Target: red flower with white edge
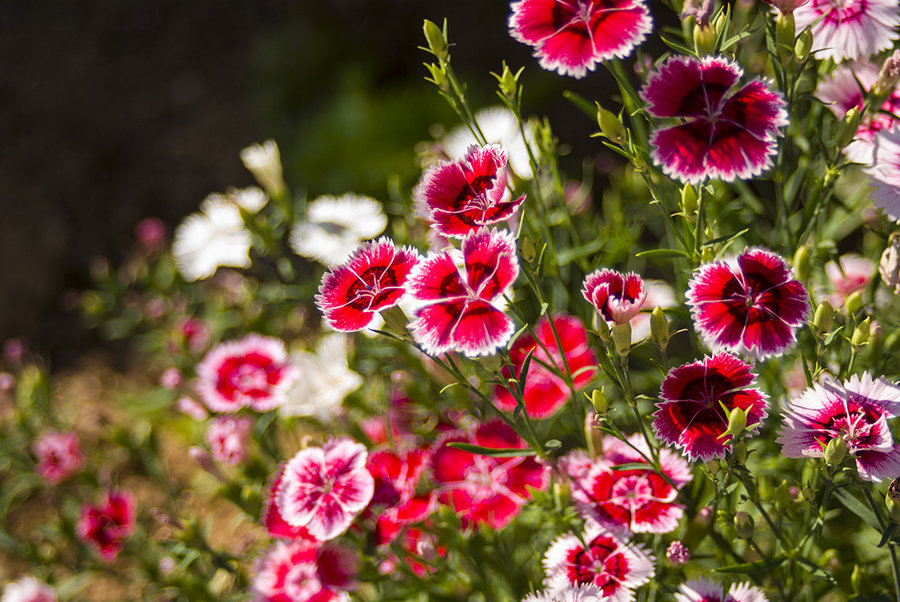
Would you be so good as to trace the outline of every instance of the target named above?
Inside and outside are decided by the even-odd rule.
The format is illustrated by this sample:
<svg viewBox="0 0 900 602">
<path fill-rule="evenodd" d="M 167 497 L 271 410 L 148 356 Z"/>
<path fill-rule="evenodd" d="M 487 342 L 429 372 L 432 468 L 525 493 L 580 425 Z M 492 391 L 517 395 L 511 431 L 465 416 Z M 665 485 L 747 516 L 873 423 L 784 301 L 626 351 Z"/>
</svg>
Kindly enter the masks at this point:
<svg viewBox="0 0 900 602">
<path fill-rule="evenodd" d="M 292 527 L 305 527 L 312 536 L 322 541 L 330 540 L 344 532 L 350 525 L 358 513 L 367 506 L 374 493 L 374 480 L 366 468 L 367 453 L 363 445 L 349 439 L 330 440 L 324 447 L 310 447 L 300 451 L 285 465 L 281 482 L 275 493 L 276 505 L 281 518 Z"/>
<path fill-rule="evenodd" d="M 704 264 L 690 281 L 686 297 L 687 304 L 691 306 L 695 328 L 709 347 L 715 351 L 724 350 L 747 354 L 757 358 L 779 355 L 788 350 L 795 342 L 795 331 L 805 320 L 809 312 L 808 294 L 803 285 L 792 277 L 791 271 L 784 259 L 764 249 L 746 249 L 735 259 Z"/>
<path fill-rule="evenodd" d="M 49 431 L 36 439 L 33 446 L 33 450 L 38 459 L 37 468 L 38 474 L 50 484 L 57 484 L 67 479 L 80 470 L 83 464 L 83 458 L 77 435 L 72 432 L 63 432 Z"/>
<path fill-rule="evenodd" d="M 767 602 L 768 598 L 760 588 L 753 586 L 746 582 L 732 584 L 726 593 L 724 586 L 708 578 L 698 578 L 687 581 L 679 586 L 679 591 L 674 595 L 676 602 Z"/>
<path fill-rule="evenodd" d="M 536 326 L 533 334 L 518 337 L 510 349 L 510 358 L 515 367 L 516 377 L 520 378 L 525 358 L 531 352 L 531 359 L 526 377 L 523 396 L 525 409 L 530 417 L 538 419 L 549 417 L 558 411 L 565 403 L 571 392 L 566 379 L 561 376 L 567 374 L 575 390 L 582 388 L 592 381 L 596 373 L 596 359 L 588 344 L 586 330 L 578 318 L 563 313 L 553 317 L 552 328 L 549 317 L 543 316 Z M 498 386 L 495 391 L 495 403 L 501 410 L 512 411 L 516 406 L 516 400 L 505 387 Z M 510 377 L 510 371 L 505 366 L 503 375 Z"/>
<path fill-rule="evenodd" d="M 641 91 L 641 96 L 647 103 L 647 112 L 656 117 L 677 119 L 679 124 L 655 130 L 650 140 L 653 160 L 669 176 L 679 181 L 695 184 L 711 177 L 730 181 L 758 176 L 769 167 L 777 150 L 776 138 L 781 135 L 779 128 L 788 124 L 786 104 L 781 94 L 760 80 L 754 80 L 735 90 L 743 71 L 737 63 L 718 57 L 695 58 L 675 55 L 657 68 Z"/>
<path fill-rule="evenodd" d="M 367 468 L 374 479 L 374 493 L 369 507 L 382 506 L 383 510 L 377 511 L 377 523 L 375 535 L 376 545 L 385 545 L 394 539 L 404 526 L 420 522 L 427 518 L 434 508 L 434 499 L 432 494 L 416 495 L 416 488 L 422 474 L 427 467 L 429 458 L 428 451 L 421 449 L 412 449 L 399 454 L 389 450 L 383 450 L 370 453 L 367 460 Z"/>
<path fill-rule="evenodd" d="M 654 558 L 642 545 L 629 542 L 613 532 L 594 522 L 588 522 L 581 537 L 571 533 L 558 537 L 546 552 L 543 562 L 546 576 L 543 584 L 550 592 L 559 594 L 575 586 L 594 585 L 600 588 L 608 602 L 630 602 L 634 597 L 634 590 L 648 581 L 654 574 Z"/>
<path fill-rule="evenodd" d="M 650 13 L 642 0 L 521 0 L 511 5 L 512 13 L 509 20 L 510 35 L 519 42 L 535 47 L 534 55 L 542 68 L 580 79 L 594 69 L 597 63 L 616 58 L 626 58 L 653 28 Z"/>
<path fill-rule="evenodd" d="M 284 469 L 284 465 L 281 465 L 269 487 L 269 492 L 262 519 L 262 523 L 270 537 L 290 540 L 295 539 L 303 539 L 311 541 L 319 541 L 313 537 L 305 527 L 295 527 L 286 522 L 281 515 L 276 502 L 276 495 L 283 479 Z"/>
<path fill-rule="evenodd" d="M 357 558 L 349 549 L 332 544 L 319 545 L 311 541 L 298 540 L 291 542 L 279 542 L 263 557 L 257 561 L 252 585 L 258 600 L 269 602 L 335 602 L 345 599 L 345 592 L 354 586 L 353 579 L 356 573 Z"/>
<path fill-rule="evenodd" d="M 206 439 L 211 451 L 212 457 L 218 461 L 233 465 L 241 463 L 246 455 L 249 437 L 253 426 L 252 420 L 247 416 L 219 416 L 210 421 L 206 435 Z"/>
<path fill-rule="evenodd" d="M 582 294 L 595 308 L 598 313 L 608 322 L 621 324 L 629 321 L 639 312 L 647 296 L 647 292 L 640 276 L 634 273 L 622 274 L 616 271 L 608 269 L 602 269 L 587 275 L 583 284 Z"/>
<path fill-rule="evenodd" d="M 390 239 L 383 237 L 377 241 L 366 243 L 359 247 L 343 265 L 333 268 L 325 274 L 315 300 L 317 306 L 331 327 L 342 332 L 358 331 L 368 326 L 377 312 L 397 305 L 406 293 L 405 283 L 412 269 L 420 259 L 415 250 L 404 247 L 397 249 Z"/>
<path fill-rule="evenodd" d="M 441 485 L 439 499 L 442 503 L 452 506 L 461 518 L 464 525 L 484 524 L 494 529 L 499 529 L 507 525 L 530 499 L 528 488 L 543 490 L 550 484 L 547 468 L 537 462 L 533 456 L 493 457 L 476 454 L 449 446 L 450 442 L 462 442 L 495 449 L 524 449 L 526 444 L 513 429 L 498 419 L 479 425 L 473 433 L 456 433 L 445 436 L 438 443 L 432 456 L 431 465 L 434 478 Z"/>
<path fill-rule="evenodd" d="M 782 429 L 777 440 L 783 447 L 783 455 L 794 458 L 824 457 L 824 449 L 834 439 L 843 439 L 848 455 L 855 458 L 859 475 L 862 479 L 873 482 L 900 477 L 900 446 L 895 445 L 887 420 L 900 415 L 900 387 L 881 378 L 875 379 L 867 372 L 860 377 L 855 375 L 842 384 L 831 379 L 814 386 L 790 400 L 785 410 Z"/>
<path fill-rule="evenodd" d="M 238 340 L 223 343 L 207 354 L 197 369 L 197 391 L 210 410 L 221 412 L 234 412 L 244 407 L 248 407 L 255 411 L 264 412 L 279 406 L 284 400 L 287 392 L 298 375 L 296 367 L 289 362 L 284 344 L 279 339 L 253 334 Z"/>
<path fill-rule="evenodd" d="M 678 490 L 693 478 L 689 466 L 681 457 L 668 450 L 661 450 L 660 459 L 663 474 L 657 473 L 647 462 L 650 451 L 645 439 L 639 433 L 629 437 L 627 443 L 607 435 L 602 439 L 603 456 L 583 478 L 573 479 L 572 495 L 582 515 L 614 529 L 626 529 L 631 532 L 667 533 L 675 529 L 683 515 L 683 508 L 677 501 Z M 644 464 L 648 467 L 617 471 L 615 466 L 634 463 Z M 673 486 L 663 475 L 671 479 Z"/>
<path fill-rule="evenodd" d="M 438 354 L 450 351 L 462 352 L 469 357 L 488 355 L 507 342 L 513 333 L 514 327 L 512 320 L 493 304 L 499 300 L 505 289 L 515 281 L 519 271 L 515 242 L 511 233 L 483 228 L 468 234 L 462 243 L 465 279 L 461 275 L 450 252 L 431 253 L 416 266 L 410 276 L 408 289 L 417 301 L 429 303 L 416 311 L 416 317 L 410 326 L 415 341 L 429 354 Z"/>
<path fill-rule="evenodd" d="M 136 505 L 133 495 L 124 491 L 110 491 L 105 494 L 105 499 L 99 504 L 86 503 L 82 508 L 80 517 L 76 526 L 76 532 L 81 539 L 95 549 L 105 562 L 113 562 L 122 549 L 124 541 L 135 531 Z"/>
<path fill-rule="evenodd" d="M 737 407 L 747 412 L 746 431 L 757 431 L 767 414 L 768 403 L 764 394 L 752 386 L 754 377 L 748 364 L 728 353 L 719 353 L 710 357 L 672 369 L 663 381 L 660 394 L 662 401 L 654 415 L 653 428 L 658 438 L 669 446 L 682 448 L 689 461 L 701 460 L 705 462 L 714 458 L 724 458 L 726 451 L 731 450 L 731 437 L 721 437 L 728 429 L 729 413 Z"/>
<path fill-rule="evenodd" d="M 516 213 L 525 199 L 525 195 L 511 201 L 506 186 L 507 151 L 496 145 L 481 147 L 471 145 L 463 159 L 457 161 L 440 163 L 426 171 L 414 192 L 416 202 L 427 207 L 429 220 L 433 222 L 432 227 L 444 236 L 462 238 L 481 227 L 507 221 Z"/>
</svg>

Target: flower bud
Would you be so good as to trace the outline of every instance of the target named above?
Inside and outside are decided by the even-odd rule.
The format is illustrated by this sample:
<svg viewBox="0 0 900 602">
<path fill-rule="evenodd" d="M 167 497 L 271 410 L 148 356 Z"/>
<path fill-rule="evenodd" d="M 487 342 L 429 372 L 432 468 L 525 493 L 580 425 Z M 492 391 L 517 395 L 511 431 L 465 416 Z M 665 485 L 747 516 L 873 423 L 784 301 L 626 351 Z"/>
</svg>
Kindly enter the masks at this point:
<svg viewBox="0 0 900 602">
<path fill-rule="evenodd" d="M 722 439 L 730 435 L 733 438 L 737 437 L 743 432 L 746 427 L 748 410 L 737 407 L 733 407 L 728 413 L 729 416 L 727 429 L 717 438 Z M 725 410 L 724 405 L 722 410 Z"/>
<path fill-rule="evenodd" d="M 806 59 L 811 51 L 813 42 L 813 37 L 812 33 L 809 29 L 805 29 L 799 36 L 794 46 L 794 53 L 798 61 L 802 62 Z"/>
<path fill-rule="evenodd" d="M 449 57 L 447 40 L 445 36 L 446 24 L 443 31 L 434 23 L 425 19 L 423 26 L 423 31 L 430 51 L 442 62 L 446 61 Z"/>
<path fill-rule="evenodd" d="M 851 143 L 856 136 L 860 122 L 860 111 L 855 107 L 851 107 L 845 114 L 838 126 L 836 139 L 839 147 L 842 149 Z"/>
<path fill-rule="evenodd" d="M 449 85 L 446 78 L 446 73 L 443 67 L 434 63 L 426 63 L 425 65 L 431 76 L 431 80 L 427 80 L 432 82 L 442 90 L 445 91 L 449 90 Z"/>
<path fill-rule="evenodd" d="M 851 338 L 851 345 L 858 348 L 868 343 L 870 336 L 870 318 L 867 317 L 864 321 L 858 324 Z"/>
<path fill-rule="evenodd" d="M 240 158 L 246 169 L 251 172 L 261 187 L 273 197 L 278 197 L 286 191 L 286 185 L 283 178 L 283 171 L 279 148 L 273 139 L 269 139 L 261 144 L 254 144 L 240 150 Z"/>
<path fill-rule="evenodd" d="M 621 146 L 624 145 L 627 139 L 627 132 L 619 117 L 610 111 L 597 104 L 597 116 L 598 124 L 603 135 L 611 141 Z"/>
<path fill-rule="evenodd" d="M 888 97 L 900 81 L 900 51 L 895 50 L 893 54 L 887 58 L 880 71 L 875 83 L 872 88 L 873 93 L 877 99 L 886 98 Z M 880 106 L 881 102 L 876 101 L 878 104 L 874 106 Z"/>
<path fill-rule="evenodd" d="M 737 536 L 742 539 L 752 539 L 755 529 L 755 524 L 753 518 L 745 511 L 735 513 L 733 521 Z"/>
<path fill-rule="evenodd" d="M 515 101 L 518 91 L 518 79 L 524 68 L 520 68 L 514 75 L 504 61 L 502 73 L 498 76 L 494 74 L 498 81 L 501 94 L 510 101 Z"/>
<path fill-rule="evenodd" d="M 590 400 L 593 408 L 597 415 L 598 416 L 604 416 L 608 410 L 608 401 L 602 386 L 600 389 L 594 389 L 591 394 Z"/>
<path fill-rule="evenodd" d="M 804 246 L 800 246 L 795 253 L 793 260 L 794 270 L 796 276 L 798 280 L 805 282 L 809 280 L 811 273 L 811 255 L 808 247 Z"/>
<path fill-rule="evenodd" d="M 742 465 L 746 463 L 748 452 L 746 442 L 740 441 L 733 446 L 732 455 L 734 459 L 737 464 Z"/>
<path fill-rule="evenodd" d="M 786 49 L 793 50 L 795 34 L 795 20 L 792 12 L 786 14 L 782 12 L 776 17 L 775 30 L 775 42 L 780 47 L 778 50 L 780 54 Z"/>
<path fill-rule="evenodd" d="M 695 189 L 690 184 L 686 184 L 681 191 L 681 208 L 682 214 L 687 220 L 694 221 L 696 218 L 696 213 L 698 209 L 698 195 Z"/>
<path fill-rule="evenodd" d="M 861 568 L 858 564 L 854 564 L 853 570 L 851 574 L 851 588 L 854 593 L 860 593 L 862 590 L 862 584 L 864 576 Z"/>
<path fill-rule="evenodd" d="M 824 300 L 816 309 L 813 324 L 817 331 L 821 334 L 825 334 L 830 332 L 833 326 L 834 313 L 834 309 L 828 300 Z"/>
<path fill-rule="evenodd" d="M 879 267 L 879 271 L 882 279 L 889 288 L 893 288 L 895 294 L 900 294 L 900 234 L 895 233 L 890 236 L 888 245 L 881 257 Z"/>
<path fill-rule="evenodd" d="M 892 480 L 885 497 L 885 503 L 891 520 L 900 525 L 900 478 L 896 478 Z"/>
<path fill-rule="evenodd" d="M 616 351 L 621 357 L 627 357 L 630 352 L 631 344 L 631 326 L 629 322 L 625 322 L 614 325 L 613 329 L 613 339 Z"/>
<path fill-rule="evenodd" d="M 860 291 L 855 291 L 847 297 L 845 305 L 848 315 L 853 315 L 861 309 L 863 304 L 862 299 L 862 295 Z"/>
<path fill-rule="evenodd" d="M 666 556 L 671 566 L 676 567 L 686 564 L 690 558 L 690 550 L 679 540 L 674 540 L 668 547 L 666 551 Z"/>
<path fill-rule="evenodd" d="M 826 463 L 836 466 L 840 465 L 846 456 L 848 451 L 848 446 L 842 437 L 836 437 L 827 444 L 824 452 L 824 456 Z"/>
<path fill-rule="evenodd" d="M 693 34 L 693 40 L 696 53 L 701 58 L 715 53 L 715 44 L 717 36 L 716 28 L 709 24 L 702 24 L 698 23 L 694 25 Z"/>
<path fill-rule="evenodd" d="M 651 339 L 657 344 L 661 350 L 665 351 L 669 338 L 669 329 L 667 320 L 663 309 L 659 305 L 651 312 L 650 321 Z"/>
<path fill-rule="evenodd" d="M 409 324 L 409 320 L 402 309 L 398 304 L 380 312 L 385 322 L 385 325 L 390 332 L 401 335 L 405 335 L 407 332 L 407 325 Z"/>
</svg>

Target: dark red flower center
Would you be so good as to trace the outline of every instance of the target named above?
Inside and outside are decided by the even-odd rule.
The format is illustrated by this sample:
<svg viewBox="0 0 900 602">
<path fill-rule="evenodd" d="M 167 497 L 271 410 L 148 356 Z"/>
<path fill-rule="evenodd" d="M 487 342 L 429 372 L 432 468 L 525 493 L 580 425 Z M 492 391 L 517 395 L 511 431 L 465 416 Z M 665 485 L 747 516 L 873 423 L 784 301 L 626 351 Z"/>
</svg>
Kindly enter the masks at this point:
<svg viewBox="0 0 900 602">
<path fill-rule="evenodd" d="M 572 585 L 587 584 L 595 585 L 603 590 L 604 595 L 610 595 L 618 589 L 620 583 L 625 581 L 629 569 L 627 560 L 623 554 L 615 552 L 619 549 L 619 544 L 609 536 L 600 535 L 590 542 L 587 548 L 577 548 L 569 554 L 567 575 Z"/>
<path fill-rule="evenodd" d="M 823 448 L 833 439 L 842 437 L 851 450 L 873 443 L 879 433 L 875 429 L 875 425 L 881 416 L 879 409 L 869 404 L 862 404 L 847 400 L 846 404 L 837 403 L 826 409 L 826 413 L 819 416 L 815 422 L 820 428 L 815 436 L 816 440 Z"/>
</svg>

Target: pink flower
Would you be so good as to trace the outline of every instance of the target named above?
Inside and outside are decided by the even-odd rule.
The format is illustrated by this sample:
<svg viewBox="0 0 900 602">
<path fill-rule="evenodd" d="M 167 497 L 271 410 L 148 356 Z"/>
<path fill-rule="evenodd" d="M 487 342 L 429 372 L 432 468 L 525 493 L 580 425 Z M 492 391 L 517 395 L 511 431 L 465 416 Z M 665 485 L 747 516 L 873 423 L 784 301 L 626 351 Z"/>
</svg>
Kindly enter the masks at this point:
<svg viewBox="0 0 900 602">
<path fill-rule="evenodd" d="M 782 445 L 784 455 L 792 458 L 813 457 L 824 457 L 824 449 L 832 439 L 842 438 L 847 447 L 847 453 L 856 459 L 857 468 L 861 479 L 875 482 L 900 476 L 900 446 L 895 445 L 887 420 L 900 414 L 900 387 L 880 378 L 874 380 L 868 372 L 861 377 L 854 375 L 842 384 L 830 379 L 809 389 L 790 400 L 785 411 L 782 428 L 776 441 Z"/>
<path fill-rule="evenodd" d="M 637 315 L 643 304 L 647 294 L 641 277 L 634 273 L 622 274 L 616 271 L 608 269 L 601 269 L 587 275 L 583 284 L 582 294 L 595 308 L 598 313 L 608 322 L 619 324 L 627 322 Z"/>
<path fill-rule="evenodd" d="M 726 593 L 723 585 L 719 584 L 708 578 L 696 578 L 679 585 L 679 592 L 674 595 L 676 602 L 767 602 L 767 598 L 762 590 L 745 582 L 732 584 Z"/>
<path fill-rule="evenodd" d="M 366 243 L 359 247 L 343 265 L 331 269 L 324 275 L 316 300 L 316 305 L 323 314 L 327 323 L 336 330 L 343 332 L 359 331 L 369 325 L 377 312 L 396 305 L 406 293 L 405 285 L 409 274 L 420 258 L 417 252 L 406 247 L 396 248 L 390 239 L 383 237 L 377 241 Z"/>
<path fill-rule="evenodd" d="M 795 343 L 795 329 L 803 323 L 809 312 L 808 294 L 802 284 L 793 278 L 786 262 L 778 255 L 762 249 L 746 249 L 734 260 L 714 262 L 702 265 L 689 284 L 686 299 L 691 308 L 695 327 L 707 345 L 712 349 L 747 353 L 758 358 L 782 354 Z"/>
<path fill-rule="evenodd" d="M 417 310 L 415 319 L 410 326 L 414 339 L 429 354 L 459 351 L 470 357 L 490 354 L 509 340 L 514 330 L 513 321 L 493 304 L 516 279 L 519 269 L 514 239 L 511 233 L 483 228 L 468 234 L 462 243 L 465 276 L 463 280 L 450 252 L 431 253 L 415 267 L 409 279 L 409 290 L 416 299 L 430 304 Z"/>
<path fill-rule="evenodd" d="M 668 445 L 682 448 L 689 461 L 723 458 L 726 451 L 731 449 L 730 438 L 721 438 L 728 426 L 730 412 L 737 407 L 747 412 L 746 428 L 749 432 L 757 430 L 766 416 L 768 405 L 765 395 L 755 388 L 750 388 L 754 378 L 749 365 L 729 353 L 719 353 L 710 357 L 672 369 L 662 383 L 660 395 L 662 399 L 654 416 L 653 428 L 658 438 Z"/>
<path fill-rule="evenodd" d="M 358 513 L 367 506 L 374 493 L 374 479 L 366 469 L 366 450 L 363 445 L 349 439 L 329 440 L 324 447 L 310 447 L 300 451 L 285 465 L 281 484 L 275 493 L 276 506 L 282 519 L 292 527 L 305 527 L 312 536 L 322 541 L 331 540 L 346 531 Z"/>
<path fill-rule="evenodd" d="M 872 166 L 864 170 L 870 177 L 874 190 L 871 195 L 875 205 L 886 213 L 888 217 L 896 221 L 900 221 L 900 131 L 883 131 L 875 137 L 875 152 Z"/>
<path fill-rule="evenodd" d="M 681 566 L 687 563 L 691 556 L 690 551 L 679 539 L 671 542 L 666 551 L 666 557 L 670 565 L 674 567 Z"/>
<path fill-rule="evenodd" d="M 187 396 L 180 397 L 176 403 L 176 407 L 179 411 L 195 420 L 200 421 L 206 420 L 209 415 L 205 407 L 200 403 L 191 397 Z"/>
<path fill-rule="evenodd" d="M 269 492 L 265 508 L 263 512 L 262 522 L 269 536 L 273 538 L 278 538 L 291 540 L 296 539 L 303 539 L 315 542 L 317 539 L 311 535 L 305 527 L 295 527 L 286 522 L 281 515 L 276 502 L 276 495 L 282 483 L 284 471 L 284 465 L 280 465 L 269 487 Z"/>
<path fill-rule="evenodd" d="M 161 374 L 159 381 L 160 386 L 168 390 L 173 390 L 181 384 L 182 380 L 182 373 L 177 367 L 169 367 Z"/>
<path fill-rule="evenodd" d="M 241 463 L 246 456 L 248 441 L 254 422 L 247 416 L 219 416 L 210 421 L 206 435 L 206 439 L 214 459 L 228 464 L 235 465 Z"/>
<path fill-rule="evenodd" d="M 839 264 L 831 261 L 825 265 L 825 272 L 836 294 L 828 296 L 830 303 L 836 307 L 841 306 L 852 293 L 865 290 L 875 272 L 875 265 L 870 259 L 854 254 L 844 254 L 839 259 Z"/>
<path fill-rule="evenodd" d="M 277 542 L 273 548 L 256 562 L 253 588 L 259 600 L 269 602 L 337 602 L 345 599 L 342 593 L 353 587 L 353 578 L 356 573 L 357 559 L 353 552 L 344 547 L 331 544 L 320 546 L 313 542 L 301 540 L 290 542 Z"/>
<path fill-rule="evenodd" d="M 798 33 L 810 25 L 813 36 L 813 50 L 818 58 L 825 59 L 831 58 L 837 63 L 847 59 L 868 58 L 877 52 L 889 48 L 898 37 L 894 29 L 900 22 L 900 8 L 894 0 L 813 0 L 793 12 Z"/>
<path fill-rule="evenodd" d="M 135 235 L 142 250 L 145 254 L 150 254 L 161 249 L 163 246 L 167 232 L 166 224 L 157 218 L 151 217 L 140 220 L 135 227 Z"/>
<path fill-rule="evenodd" d="M 494 529 L 500 529 L 507 525 L 530 499 L 528 488 L 543 490 L 550 484 L 547 469 L 536 461 L 533 456 L 497 457 L 483 456 L 449 446 L 450 442 L 463 442 L 496 449 L 523 449 L 527 446 L 514 430 L 500 420 L 496 419 L 479 425 L 474 432 L 467 433 L 457 432 L 446 435 L 439 441 L 432 456 L 431 463 L 434 478 L 441 486 L 440 501 L 453 507 L 462 520 L 464 526 L 475 524 L 484 524 Z"/>
<path fill-rule="evenodd" d="M 221 344 L 206 355 L 197 369 L 197 391 L 211 410 L 221 412 L 234 412 L 245 406 L 255 411 L 264 412 L 279 406 L 284 400 L 287 392 L 298 375 L 295 367 L 288 360 L 284 344 L 278 339 L 253 334 L 238 340 Z"/>
<path fill-rule="evenodd" d="M 525 357 L 531 352 L 531 362 L 526 377 L 523 397 L 526 412 L 533 418 L 540 419 L 553 415 L 563 406 L 570 396 L 570 391 L 565 379 L 558 374 L 568 374 L 576 391 L 592 381 L 596 373 L 596 359 L 588 344 L 586 330 L 578 318 L 564 314 L 554 315 L 552 329 L 548 316 L 542 317 L 535 328 L 534 335 L 519 336 L 510 349 L 510 358 L 515 366 L 516 378 L 520 378 Z M 512 411 L 516 406 L 516 400 L 505 387 L 498 386 L 495 390 L 495 403 L 501 410 Z M 504 367 L 504 375 L 510 377 L 510 370 Z"/>
<path fill-rule="evenodd" d="M 668 175 L 674 179 L 695 184 L 711 177 L 730 181 L 758 176 L 771 165 L 771 158 L 776 152 L 776 137 L 781 135 L 779 128 L 787 124 L 786 104 L 780 93 L 770 89 L 763 81 L 756 79 L 735 90 L 743 71 L 736 63 L 720 57 L 707 57 L 701 60 L 684 56 L 673 56 L 658 67 L 641 91 L 641 96 L 647 103 L 647 111 L 654 117 L 679 119 L 679 124 L 654 131 L 651 140 L 653 161 Z"/>
<path fill-rule="evenodd" d="M 433 222 L 432 226 L 443 236 L 461 238 L 481 227 L 506 221 L 517 211 L 525 199 L 525 195 L 511 201 L 506 187 L 507 179 L 506 170 L 507 152 L 499 146 L 491 145 L 480 148 L 472 144 L 463 159 L 451 162 L 443 162 L 426 171 L 414 192 L 416 202 L 427 207 L 427 219 Z"/>
<path fill-rule="evenodd" d="M 191 353 L 198 353 L 204 349 L 209 342 L 210 336 L 209 329 L 205 323 L 197 319 L 185 317 L 179 322 L 178 329 L 178 334 Z"/>
<path fill-rule="evenodd" d="M 647 582 L 654 574 L 654 558 L 642 545 L 628 542 L 599 524 L 588 522 L 581 537 L 568 533 L 557 538 L 546 552 L 543 562 L 546 576 L 543 585 L 552 593 L 560 593 L 580 585 L 594 585 L 600 588 L 608 602 L 630 602 L 634 597 L 634 589 Z"/>
<path fill-rule="evenodd" d="M 33 451 L 38 460 L 37 469 L 38 474 L 49 483 L 54 485 L 64 481 L 80 470 L 83 464 L 83 458 L 77 435 L 72 432 L 61 433 L 54 431 L 49 431 L 36 439 L 33 445 Z"/>
<path fill-rule="evenodd" d="M 642 0 L 521 0 L 511 5 L 512 13 L 509 20 L 510 35 L 518 41 L 536 48 L 534 54 L 542 68 L 580 79 L 594 69 L 597 63 L 615 58 L 625 58 L 643 41 L 652 28 L 652 20 L 649 12 Z"/>
<path fill-rule="evenodd" d="M 366 467 L 374 479 L 374 493 L 369 507 L 384 506 L 383 510 L 377 512 L 377 523 L 375 535 L 376 545 L 384 545 L 390 543 L 399 533 L 403 527 L 422 521 L 427 518 L 434 508 L 434 497 L 430 494 L 416 495 L 416 488 L 430 458 L 426 450 L 413 448 L 401 454 L 388 450 L 382 450 L 369 454 Z"/>
<path fill-rule="evenodd" d="M 662 475 L 653 470 L 638 450 L 650 458 L 650 451 L 644 438 L 639 434 L 630 436 L 627 443 L 606 435 L 602 442 L 603 453 L 602 460 L 593 464 L 589 472 L 583 478 L 573 479 L 572 496 L 582 515 L 616 530 L 626 529 L 630 532 L 666 533 L 675 529 L 683 515 L 683 507 L 677 503 L 678 490 L 693 478 L 687 463 L 669 450 L 662 450 L 660 461 L 664 474 L 678 486 L 674 488 Z M 644 464 L 648 467 L 617 471 L 615 466 L 634 463 Z"/>
<path fill-rule="evenodd" d="M 136 507 L 133 495 L 125 491 L 108 491 L 102 504 L 93 504 L 87 503 L 82 507 L 81 514 L 76 526 L 76 532 L 83 541 L 93 547 L 107 563 L 114 561 L 121 549 L 125 540 L 133 533 L 135 527 Z"/>
<path fill-rule="evenodd" d="M 55 591 L 48 585 L 36 579 L 35 577 L 28 575 L 7 584 L 3 591 L 3 595 L 0 602 L 57 602 L 57 597 Z"/>
</svg>

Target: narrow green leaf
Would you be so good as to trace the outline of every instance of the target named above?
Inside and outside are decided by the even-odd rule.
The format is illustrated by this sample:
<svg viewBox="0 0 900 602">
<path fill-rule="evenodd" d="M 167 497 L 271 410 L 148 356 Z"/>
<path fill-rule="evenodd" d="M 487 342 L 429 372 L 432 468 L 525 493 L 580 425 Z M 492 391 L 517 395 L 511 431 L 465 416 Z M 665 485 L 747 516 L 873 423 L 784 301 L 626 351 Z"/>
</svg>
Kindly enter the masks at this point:
<svg viewBox="0 0 900 602">
<path fill-rule="evenodd" d="M 708 240 L 702 244 L 703 248 L 709 246 L 724 242 L 726 243 L 731 241 L 741 236 L 750 230 L 746 228 L 736 233 L 731 235 L 727 235 Z"/>
<path fill-rule="evenodd" d="M 516 448 L 489 448 L 463 442 L 449 442 L 447 446 L 475 454 L 493 457 L 509 457 L 532 456 L 536 455 L 536 452 L 527 448 L 522 449 Z"/>
<path fill-rule="evenodd" d="M 770 559 L 753 562 L 737 564 L 724 567 L 714 568 L 714 572 L 730 574 L 746 574 L 748 575 L 757 574 L 763 571 L 768 572 L 784 563 L 786 557 L 781 556 Z"/>
<path fill-rule="evenodd" d="M 878 522 L 874 514 L 871 509 L 853 495 L 847 489 L 836 489 L 833 494 L 842 504 L 846 508 L 855 514 L 861 519 L 875 529 L 879 529 Z"/>
<path fill-rule="evenodd" d="M 457 382 L 453 382 L 446 385 L 440 389 L 439 394 L 442 394 L 447 390 L 455 386 L 459 385 L 459 383 Z"/>
<path fill-rule="evenodd" d="M 898 524 L 892 521 L 887 527 L 884 532 L 880 541 L 877 546 L 880 548 L 887 544 L 893 537 L 896 533 L 898 528 Z"/>
<path fill-rule="evenodd" d="M 647 470 L 652 468 L 649 464 L 642 462 L 633 462 L 629 463 L 625 463 L 612 466 L 611 469 L 615 471 L 642 470 Z"/>
<path fill-rule="evenodd" d="M 689 257 L 686 252 L 676 249 L 650 249 L 650 250 L 638 252 L 635 256 L 638 257 L 661 258 L 666 258 Z"/>
<path fill-rule="evenodd" d="M 569 90 L 564 90 L 562 94 L 564 97 L 579 109 L 592 120 L 595 121 L 597 117 L 597 110 L 593 103 L 590 102 L 581 96 L 574 92 Z"/>
<path fill-rule="evenodd" d="M 516 384 L 516 390 L 520 398 L 524 396 L 524 392 L 527 375 L 529 370 L 535 348 L 531 348 L 528 352 L 523 361 Z"/>
<path fill-rule="evenodd" d="M 692 50 L 680 44 L 661 35 L 660 38 L 663 42 L 665 44 L 674 50 L 683 55 L 696 56 L 696 53 Z"/>
</svg>

